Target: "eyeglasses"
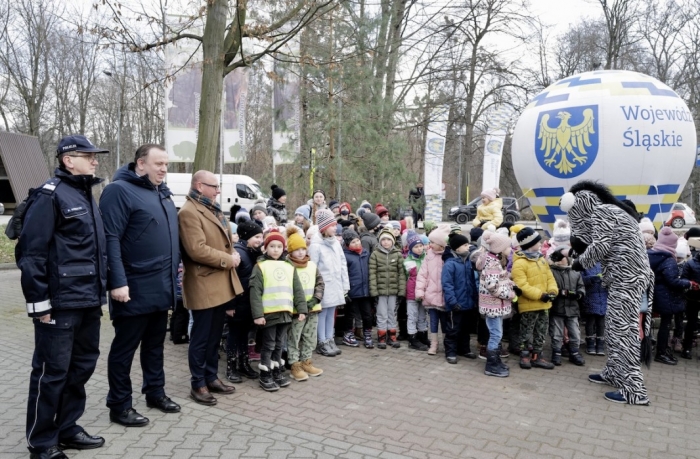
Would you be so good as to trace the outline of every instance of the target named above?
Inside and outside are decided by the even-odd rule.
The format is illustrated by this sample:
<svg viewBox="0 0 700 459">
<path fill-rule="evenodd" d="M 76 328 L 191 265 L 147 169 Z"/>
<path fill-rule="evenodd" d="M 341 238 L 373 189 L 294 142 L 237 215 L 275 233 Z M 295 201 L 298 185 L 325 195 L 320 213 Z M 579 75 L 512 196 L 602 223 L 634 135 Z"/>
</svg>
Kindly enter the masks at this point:
<svg viewBox="0 0 700 459">
<path fill-rule="evenodd" d="M 220 185 L 213 185 L 206 183 L 202 182 L 198 182 L 206 186 L 220 190 Z"/>
<path fill-rule="evenodd" d="M 97 154 L 93 153 L 94 154 L 73 155 L 68 155 L 68 156 L 76 158 L 86 158 L 89 162 L 93 162 L 97 161 Z"/>
</svg>

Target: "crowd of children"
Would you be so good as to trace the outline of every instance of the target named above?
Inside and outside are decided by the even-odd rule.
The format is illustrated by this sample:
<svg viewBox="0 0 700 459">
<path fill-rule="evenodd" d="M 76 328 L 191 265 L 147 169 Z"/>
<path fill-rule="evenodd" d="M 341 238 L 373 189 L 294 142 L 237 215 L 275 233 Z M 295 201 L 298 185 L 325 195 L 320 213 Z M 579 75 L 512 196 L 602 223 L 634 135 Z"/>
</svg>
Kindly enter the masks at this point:
<svg viewBox="0 0 700 459">
<path fill-rule="evenodd" d="M 520 368 L 553 369 L 566 357 L 573 365 L 585 365 L 584 355 L 605 355 L 605 321 L 607 294 L 602 281 L 600 264 L 586 270 L 574 270 L 569 255 L 570 230 L 567 221 L 556 221 L 552 238 L 547 241 L 533 228 L 501 222 L 499 190 L 484 190 L 473 230 L 464 235 L 459 225 L 424 223 L 424 235 L 413 229 L 413 221 L 390 221 L 386 207 L 363 202 L 355 214 L 349 203 L 325 202 L 325 194 L 318 189 L 308 204 L 298 207 L 287 226 L 280 218 L 285 197 L 277 186 L 274 203 L 256 205 L 251 212 L 232 208 L 233 223 L 241 240 L 236 245 L 242 260 L 237 272 L 247 293 L 236 299 L 236 312 L 229 324 L 228 347 L 231 382 L 240 382 L 242 376 L 259 379 L 262 388 L 271 391 L 290 385 L 284 367 L 291 368 L 291 377 L 300 382 L 324 372 L 312 364 L 312 351 L 329 358 L 342 354 L 336 343 L 336 327 L 340 342 L 346 346 L 384 349 L 400 347 L 399 336 L 405 333 L 409 349 L 436 355 L 439 349 L 438 333 L 441 329 L 446 362 L 456 364 L 458 357 L 477 358 L 470 345 L 471 334 L 476 332 L 480 358 L 486 359 L 484 374 L 497 377 L 510 376 L 502 341 L 508 341 L 508 350 L 518 355 Z M 700 229 L 679 239 L 669 227 L 658 232 L 648 220 L 639 224 L 649 248 L 650 263 L 656 274 L 654 309 L 661 316 L 655 361 L 675 365 L 674 350 L 689 359 L 700 306 L 700 255 L 685 242 L 700 246 Z M 249 366 L 248 337 L 255 325 L 260 352 L 259 374 Z M 551 359 L 544 355 L 546 337 L 551 339 Z M 683 312 L 687 310 L 689 320 L 683 329 Z M 582 339 L 580 317 L 585 321 L 585 335 Z M 405 325 L 397 318 L 404 307 Z"/>
</svg>

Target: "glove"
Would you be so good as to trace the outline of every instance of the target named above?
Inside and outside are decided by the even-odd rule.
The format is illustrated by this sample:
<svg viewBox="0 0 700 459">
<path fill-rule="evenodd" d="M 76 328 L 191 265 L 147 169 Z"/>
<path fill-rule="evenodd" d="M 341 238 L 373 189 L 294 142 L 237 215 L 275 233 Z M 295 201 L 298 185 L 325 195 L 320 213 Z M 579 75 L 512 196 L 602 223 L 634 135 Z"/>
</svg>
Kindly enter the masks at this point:
<svg viewBox="0 0 700 459">
<path fill-rule="evenodd" d="M 540 299 L 540 301 L 541 301 L 546 303 L 551 301 L 550 295 L 546 293 L 543 293 Z"/>
<path fill-rule="evenodd" d="M 548 296 L 549 298 L 549 302 L 553 302 L 556 299 L 557 295 L 555 294 L 551 294 L 551 292 Z"/>
<path fill-rule="evenodd" d="M 700 284 L 699 284 L 696 282 L 691 280 L 690 283 L 690 288 L 695 291 L 700 290 Z"/>
<path fill-rule="evenodd" d="M 579 302 L 580 301 L 583 299 L 584 295 L 585 294 L 583 294 L 579 292 L 580 293 L 576 293 L 576 298 Z"/>
<path fill-rule="evenodd" d="M 559 296 L 567 298 L 568 296 L 569 298 L 569 291 L 567 290 L 562 290 L 564 289 L 560 290 L 559 291 Z"/>
<path fill-rule="evenodd" d="M 572 264 L 571 267 L 572 270 L 580 272 L 584 270 L 584 268 L 578 260 L 577 258 Z"/>
<path fill-rule="evenodd" d="M 522 291 L 517 285 L 513 285 L 513 290 L 517 296 L 522 296 L 523 292 Z"/>
</svg>

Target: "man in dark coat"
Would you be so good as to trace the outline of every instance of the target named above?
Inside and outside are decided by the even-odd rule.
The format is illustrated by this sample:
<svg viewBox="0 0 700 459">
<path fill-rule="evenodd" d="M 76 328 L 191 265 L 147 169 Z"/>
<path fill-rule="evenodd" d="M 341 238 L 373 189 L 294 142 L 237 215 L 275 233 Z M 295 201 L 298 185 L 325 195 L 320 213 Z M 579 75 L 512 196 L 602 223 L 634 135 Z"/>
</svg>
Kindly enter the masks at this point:
<svg viewBox="0 0 700 459">
<path fill-rule="evenodd" d="M 107 268 L 105 235 L 101 216 L 92 194 L 92 187 L 103 180 L 93 176 L 98 162 L 96 154 L 109 152 L 97 147 L 81 134 L 62 138 L 57 151 L 59 165 L 54 176 L 30 196 L 16 251 L 17 264 L 21 271 L 21 282 L 29 316 L 34 320 L 35 346 L 29 388 L 26 436 L 31 458 L 54 459 L 68 458 L 59 447 L 66 449 L 89 449 L 101 447 L 105 441 L 102 437 L 89 435 L 77 423 L 85 410 L 86 400 L 85 385 L 94 371 L 99 354 L 99 339 L 102 305 L 106 303 Z"/>
<path fill-rule="evenodd" d="M 127 426 L 144 426 L 150 421 L 133 409 L 130 371 L 136 349 L 140 347 L 140 358 L 143 375 L 142 393 L 146 395 L 147 406 L 157 408 L 166 413 L 179 411 L 181 407 L 167 397 L 164 390 L 163 349 L 167 326 L 168 311 L 176 303 L 176 278 L 180 258 L 177 211 L 171 197 L 172 193 L 164 182 L 169 158 L 162 146 L 147 143 L 137 149 L 134 162 L 119 169 L 112 183 L 105 188 L 100 201 L 106 232 L 109 267 L 108 286 L 110 293 L 110 313 L 115 332 L 108 359 L 108 372 L 109 390 L 107 401 L 112 422 Z"/>
<path fill-rule="evenodd" d="M 419 183 L 416 187 L 409 192 L 409 202 L 412 208 L 413 212 L 413 221 L 416 228 L 418 224 L 418 221 L 424 219 L 424 214 L 426 203 L 426 201 L 424 193 L 423 184 Z"/>
</svg>

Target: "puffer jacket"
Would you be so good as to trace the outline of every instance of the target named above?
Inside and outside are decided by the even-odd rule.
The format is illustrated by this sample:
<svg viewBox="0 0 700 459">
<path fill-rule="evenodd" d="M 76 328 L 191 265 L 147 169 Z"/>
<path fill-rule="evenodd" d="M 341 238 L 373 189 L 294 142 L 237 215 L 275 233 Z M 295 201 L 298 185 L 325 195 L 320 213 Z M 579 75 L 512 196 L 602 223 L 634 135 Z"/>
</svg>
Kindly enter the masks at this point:
<svg viewBox="0 0 700 459">
<path fill-rule="evenodd" d="M 502 266 L 501 262 L 495 254 L 486 252 L 480 255 L 476 266 L 481 272 L 479 279 L 479 312 L 489 317 L 501 317 L 511 313 L 512 300 L 516 297 L 513 288 L 513 283 L 510 279 L 507 270 Z"/>
<path fill-rule="evenodd" d="M 454 254 L 455 256 L 447 260 L 444 265 L 441 276 L 445 305 L 445 310 L 450 311 L 456 310 L 463 311 L 470 310 L 476 308 L 479 300 L 475 277 L 475 271 L 469 258 Z"/>
<path fill-rule="evenodd" d="M 286 205 L 281 203 L 277 200 L 273 198 L 269 198 L 267 205 L 268 215 L 273 216 L 279 225 L 285 225 L 288 221 Z"/>
<path fill-rule="evenodd" d="M 607 310 L 607 291 L 602 284 L 602 270 L 599 262 L 594 267 L 584 270 L 582 277 L 586 293 L 582 303 L 582 312 L 586 314 L 605 315 Z"/>
<path fill-rule="evenodd" d="M 232 307 L 236 312 L 230 320 L 235 321 L 248 322 L 252 323 L 252 319 L 250 303 L 250 297 L 249 280 L 258 258 L 263 255 L 260 248 L 254 249 L 249 247 L 246 240 L 241 240 L 234 244 L 234 248 L 240 256 L 241 261 L 236 268 L 237 274 L 243 288 L 243 294 L 239 295 L 234 298 Z"/>
<path fill-rule="evenodd" d="M 514 256 L 514 260 L 512 270 L 512 278 L 514 282 L 523 292 L 518 299 L 518 309 L 520 313 L 547 310 L 551 308 L 551 303 L 541 301 L 542 295 L 546 293 L 557 295 L 558 291 L 557 283 L 553 276 L 550 268 L 541 253 L 523 252 L 517 252 Z"/>
<path fill-rule="evenodd" d="M 406 288 L 406 279 L 403 269 L 403 258 L 400 251 L 393 247 L 388 250 L 379 245 L 370 257 L 370 294 L 372 297 L 383 296 L 405 296 Z"/>
<path fill-rule="evenodd" d="M 325 285 L 323 298 L 321 302 L 322 308 L 335 307 L 345 304 L 345 294 L 350 291 L 350 287 L 346 259 L 340 244 L 335 237 L 328 238 L 324 238 L 319 234 L 315 234 L 308 249 L 308 254 L 311 260 L 315 263 L 322 276 Z"/>
<path fill-rule="evenodd" d="M 653 311 L 660 314 L 672 314 L 683 312 L 686 306 L 684 296 L 684 292 L 690 288 L 690 281 L 686 279 L 681 279 L 679 268 L 674 257 L 671 253 L 664 251 L 649 250 L 648 253 L 650 265 L 655 274 Z"/>
<path fill-rule="evenodd" d="M 343 249 L 346 260 L 349 280 L 350 289 L 348 295 L 351 299 L 368 297 L 370 296 L 369 285 L 369 261 L 370 253 L 365 249 L 362 250 L 361 255 L 346 248 Z"/>
<path fill-rule="evenodd" d="M 360 234 L 360 239 L 362 247 L 371 255 L 375 249 L 379 244 L 377 234 L 373 231 L 365 231 Z"/>
<path fill-rule="evenodd" d="M 415 298 L 422 298 L 422 303 L 425 308 L 431 308 L 444 309 L 444 300 L 441 276 L 443 268 L 442 252 L 436 253 L 430 248 L 421 265 L 416 281 Z"/>
<path fill-rule="evenodd" d="M 580 273 L 572 270 L 569 266 L 561 266 L 553 264 L 550 267 L 559 289 L 559 293 L 552 305 L 550 314 L 558 316 L 569 317 L 580 317 L 580 303 L 579 298 L 582 300 L 586 293 L 582 277 Z M 562 293 L 563 290 L 567 291 L 567 296 Z"/>
<path fill-rule="evenodd" d="M 487 222 L 491 223 L 496 227 L 500 226 L 503 222 L 503 215 L 502 210 L 503 206 L 503 202 L 501 198 L 497 198 L 487 205 L 481 204 L 477 207 L 477 214 L 472 224 L 476 227 L 480 227 Z"/>
<path fill-rule="evenodd" d="M 681 270 L 681 278 L 691 280 L 697 283 L 700 283 L 700 252 L 695 252 L 693 258 L 684 263 Z M 688 301 L 700 302 L 700 291 L 689 290 L 686 294 Z"/>
<path fill-rule="evenodd" d="M 407 280 L 406 281 L 406 300 L 415 300 L 416 296 L 415 295 L 418 273 L 426 254 L 422 254 L 419 258 L 412 253 L 409 253 L 404 260 L 404 269 Z"/>
</svg>

